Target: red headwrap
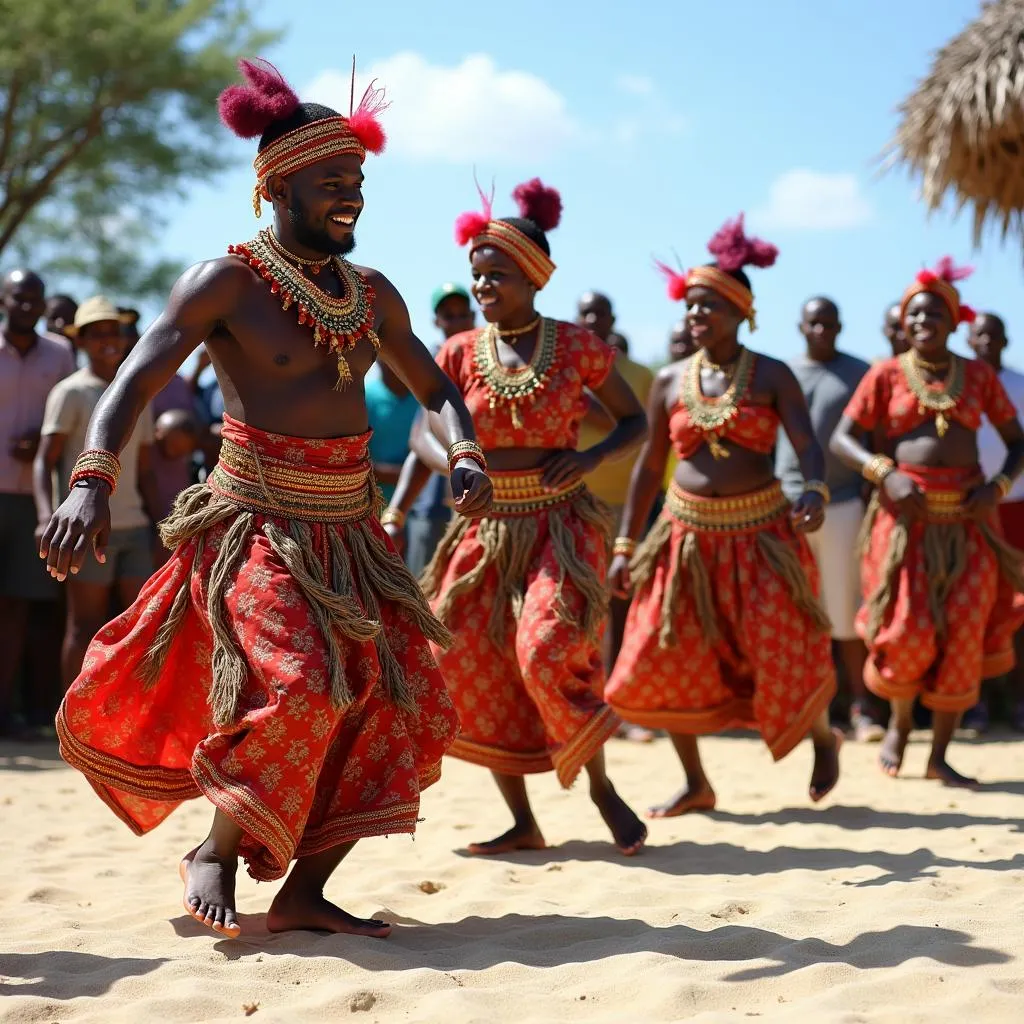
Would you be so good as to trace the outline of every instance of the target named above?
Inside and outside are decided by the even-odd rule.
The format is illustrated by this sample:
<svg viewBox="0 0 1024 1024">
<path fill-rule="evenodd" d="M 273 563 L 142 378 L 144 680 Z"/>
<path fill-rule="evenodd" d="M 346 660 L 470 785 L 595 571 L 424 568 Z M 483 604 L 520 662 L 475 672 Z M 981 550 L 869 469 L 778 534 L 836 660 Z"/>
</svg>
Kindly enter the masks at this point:
<svg viewBox="0 0 1024 1024">
<path fill-rule="evenodd" d="M 530 281 L 540 290 L 547 284 L 556 266 L 540 246 L 512 224 L 492 218 L 493 195 L 486 197 L 478 187 L 482 204 L 482 212 L 465 212 L 458 217 L 455 224 L 455 237 L 458 245 L 463 246 L 471 243 L 470 253 L 484 246 L 492 246 L 512 258 Z M 522 218 L 532 221 L 545 233 L 559 225 L 562 209 L 561 198 L 557 190 L 544 185 L 538 177 L 516 187 L 513 194 Z"/>
<path fill-rule="evenodd" d="M 259 217 L 261 210 L 260 198 L 270 200 L 267 181 L 272 174 L 290 174 L 330 157 L 345 153 L 354 153 L 363 161 L 367 152 L 380 153 L 385 148 L 386 136 L 377 116 L 388 106 L 383 89 L 378 89 L 372 81 L 357 107 L 351 109 L 348 117 L 334 115 L 312 119 L 261 148 L 254 161 L 257 181 L 253 197 L 254 210 Z M 219 96 L 218 106 L 222 122 L 241 138 L 253 138 L 261 135 L 272 125 L 293 115 L 301 105 L 298 97 L 275 67 L 265 60 L 240 60 L 239 67 L 248 84 L 228 86 Z M 353 87 L 355 69 L 353 60 Z"/>
<path fill-rule="evenodd" d="M 965 322 L 972 323 L 976 318 L 976 313 L 971 307 L 961 303 L 959 293 L 953 282 L 966 279 L 974 272 L 972 267 L 956 267 L 951 256 L 944 256 L 939 260 L 934 269 L 923 269 L 916 276 L 914 281 L 905 292 L 900 305 L 901 321 L 905 316 L 909 303 L 914 296 L 923 292 L 929 292 L 937 295 L 944 301 L 951 315 L 955 327 Z"/>
<path fill-rule="evenodd" d="M 739 270 L 745 266 L 770 267 L 775 263 L 778 253 L 777 247 L 760 239 L 746 236 L 744 229 L 744 216 L 741 212 L 733 221 L 727 221 L 709 241 L 706 248 L 716 260 L 717 266 L 698 266 L 683 274 L 656 260 L 657 267 L 667 278 L 669 298 L 675 301 L 684 301 L 689 288 L 700 286 L 714 290 L 738 308 L 749 321 L 751 330 L 756 329 L 753 293 L 728 272 Z"/>
</svg>

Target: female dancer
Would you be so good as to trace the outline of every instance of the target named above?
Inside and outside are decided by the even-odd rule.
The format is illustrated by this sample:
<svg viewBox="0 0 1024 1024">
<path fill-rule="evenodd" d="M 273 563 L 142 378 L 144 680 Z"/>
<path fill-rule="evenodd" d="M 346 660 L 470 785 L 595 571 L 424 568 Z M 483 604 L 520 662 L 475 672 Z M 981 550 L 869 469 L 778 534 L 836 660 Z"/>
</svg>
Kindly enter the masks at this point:
<svg viewBox="0 0 1024 1024">
<path fill-rule="evenodd" d="M 1024 467 L 1024 436 L 1014 408 L 995 372 L 984 361 L 963 359 L 948 350 L 948 338 L 960 323 L 974 319 L 973 311 L 961 304 L 955 282 L 970 274 L 945 257 L 934 270 L 921 271 L 902 299 L 901 314 L 910 350 L 875 365 L 860 383 L 832 440 L 832 450 L 876 486 L 862 535 L 864 601 L 857 624 L 870 652 L 864 680 L 871 691 L 891 701 L 893 715 L 879 756 L 883 770 L 892 777 L 899 773 L 912 723 L 912 706 L 916 695 L 933 713 L 933 739 L 926 776 L 958 787 L 975 784 L 948 765 L 946 751 L 961 714 L 977 702 L 982 679 L 1007 672 L 1014 665 L 1013 636 L 1024 620 L 1024 555 L 1007 545 L 998 522 L 997 504 Z M 1002 471 L 987 483 L 980 472 L 976 436 L 984 414 L 1006 442 L 1007 452 Z M 873 454 L 857 438 L 862 432 L 870 438 L 883 434 L 883 454 Z"/>
<path fill-rule="evenodd" d="M 655 818 L 714 808 L 717 799 L 699 757 L 696 736 L 738 726 L 757 728 L 777 761 L 790 752 L 810 729 L 815 755 L 810 787 L 812 801 L 823 798 L 837 782 L 839 736 L 829 728 L 827 709 L 836 687 L 830 652 L 829 624 L 817 600 L 817 569 L 803 534 L 820 528 L 828 488 L 821 482 L 825 458 L 815 440 L 804 395 L 791 371 L 781 362 L 749 351 L 737 338 L 744 319 L 754 328 L 753 296 L 743 265 L 772 266 L 778 253 L 774 246 L 744 236 L 742 215 L 714 235 L 707 247 L 717 262 L 678 275 L 666 268 L 671 298 L 687 300 L 690 331 L 699 351 L 661 371 L 649 401 L 650 436 L 634 471 L 609 578 L 616 593 L 636 589 L 621 653 L 604 697 L 624 720 L 669 732 L 686 773 L 686 788 L 649 812 Z M 772 452 L 780 423 L 794 445 L 806 482 L 803 496 L 791 507 L 774 476 Z M 636 545 L 662 478 L 671 447 L 680 459 L 661 516 L 639 550 Z"/>
<path fill-rule="evenodd" d="M 589 493 L 581 478 L 606 458 L 621 455 L 641 441 L 646 430 L 643 409 L 613 367 L 615 351 L 585 329 L 538 315 L 534 300 L 555 270 L 546 233 L 560 221 L 561 197 L 536 178 L 513 192 L 522 216 L 495 220 L 486 199 L 483 213 L 462 214 L 456 225 L 456 240 L 469 247 L 474 292 L 487 326 L 449 338 L 438 355 L 438 363 L 458 386 L 472 414 L 495 487 L 495 505 L 484 520 L 455 522 L 421 580 L 435 613 L 455 633 L 452 647 L 435 652 L 462 721 L 462 732 L 450 754 L 491 769 L 515 821 L 512 829 L 496 839 L 469 847 L 477 855 L 545 847 L 528 799 L 524 776 L 553 769 L 566 788 L 585 766 L 592 796 L 622 854 L 637 853 L 646 837 L 645 827 L 614 790 L 605 773 L 602 747 L 619 723 L 600 698 L 604 683 L 600 643 L 607 605 L 605 578 L 611 525 L 605 507 Z M 593 392 L 618 423 L 605 440 L 583 452 L 575 451 L 579 424 L 587 408 L 586 388 Z M 447 470 L 443 449 L 425 431 L 413 440 L 423 460 Z M 399 529 L 407 498 L 401 483 L 382 520 L 388 529 Z"/>
</svg>

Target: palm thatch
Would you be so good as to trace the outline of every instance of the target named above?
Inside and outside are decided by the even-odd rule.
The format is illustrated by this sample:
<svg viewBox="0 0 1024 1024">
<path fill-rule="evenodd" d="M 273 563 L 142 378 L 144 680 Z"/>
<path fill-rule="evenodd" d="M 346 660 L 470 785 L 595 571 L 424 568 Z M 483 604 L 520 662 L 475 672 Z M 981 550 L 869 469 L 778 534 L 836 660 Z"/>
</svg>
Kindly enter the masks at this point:
<svg viewBox="0 0 1024 1024">
<path fill-rule="evenodd" d="M 899 108 L 902 120 L 889 149 L 890 164 L 904 164 L 923 178 L 923 195 L 931 210 L 938 207 L 948 192 L 954 196 L 960 209 L 973 205 L 975 246 L 979 244 L 987 224 L 1001 225 L 1004 240 L 1010 232 L 1024 238 L 1024 0 L 997 0 L 984 5 L 978 19 L 938 52 L 930 72 Z"/>
</svg>

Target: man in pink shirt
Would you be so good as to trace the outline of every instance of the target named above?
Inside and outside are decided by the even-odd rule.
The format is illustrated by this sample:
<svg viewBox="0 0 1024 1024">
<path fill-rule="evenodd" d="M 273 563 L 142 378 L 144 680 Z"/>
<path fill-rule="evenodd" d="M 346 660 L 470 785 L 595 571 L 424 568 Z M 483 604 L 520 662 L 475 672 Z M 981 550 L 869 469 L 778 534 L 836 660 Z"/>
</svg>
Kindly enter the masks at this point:
<svg viewBox="0 0 1024 1024">
<path fill-rule="evenodd" d="M 24 269 L 10 272 L 0 284 L 0 300 L 5 318 L 0 334 L 0 735 L 16 732 L 13 714 L 14 683 L 24 654 L 29 653 L 30 689 L 34 704 L 51 715 L 58 700 L 59 667 L 53 658 L 54 646 L 59 647 L 59 639 L 25 645 L 32 602 L 48 603 L 52 608 L 38 607 L 35 620 L 60 622 L 56 612 L 57 587 L 38 561 L 36 535 L 37 519 L 32 490 L 32 465 L 39 439 L 47 397 L 55 384 L 75 371 L 74 355 L 68 346 L 36 331 L 36 326 L 45 311 L 45 285 L 37 275 Z M 47 657 L 52 664 L 42 664 Z"/>
</svg>

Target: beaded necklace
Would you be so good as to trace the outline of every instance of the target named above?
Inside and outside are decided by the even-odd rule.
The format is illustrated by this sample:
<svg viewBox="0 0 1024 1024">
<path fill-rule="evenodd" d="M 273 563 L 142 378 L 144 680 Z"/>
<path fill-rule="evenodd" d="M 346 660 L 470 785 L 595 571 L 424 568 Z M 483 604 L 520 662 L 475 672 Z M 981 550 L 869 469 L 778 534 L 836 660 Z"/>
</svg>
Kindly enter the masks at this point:
<svg viewBox="0 0 1024 1024">
<path fill-rule="evenodd" d="M 368 340 L 377 350 L 381 345 L 374 328 L 374 291 L 346 260 L 338 256 L 328 258 L 344 288 L 343 297 L 339 298 L 329 294 L 310 281 L 286 256 L 286 252 L 267 227 L 250 242 L 228 246 L 228 252 L 243 259 L 269 284 L 272 294 L 280 298 L 282 311 L 295 306 L 298 324 L 310 327 L 315 345 L 323 345 L 337 357 L 338 379 L 334 390 L 343 390 L 352 382 L 352 374 L 345 355 L 362 339 Z"/>
<path fill-rule="evenodd" d="M 705 366 L 721 369 L 710 362 L 702 349 L 692 358 L 683 376 L 681 384 L 681 399 L 689 414 L 691 422 L 706 436 L 705 440 L 714 459 L 728 458 L 731 453 L 721 442 L 721 437 L 731 421 L 738 413 L 740 403 L 745 396 L 752 377 L 755 360 L 754 354 L 745 348 L 741 348 L 737 359 L 731 370 L 730 384 L 722 396 L 711 398 L 704 396 L 701 385 L 701 371 Z"/>
<path fill-rule="evenodd" d="M 497 353 L 497 343 L 500 333 L 495 324 L 489 324 L 482 330 L 475 343 L 474 360 L 476 376 L 489 391 L 489 406 L 492 410 L 500 403 L 509 405 L 513 426 L 520 430 L 523 425 L 518 406 L 523 401 L 534 401 L 546 386 L 554 366 L 557 349 L 557 321 L 545 318 L 541 322 L 537 341 L 528 364 L 520 368 L 510 369 L 502 365 Z"/>
<path fill-rule="evenodd" d="M 901 368 L 908 386 L 917 401 L 920 413 L 935 412 L 936 432 L 940 438 L 944 437 L 949 427 L 949 421 L 946 415 L 958 405 L 963 393 L 965 382 L 965 362 L 952 352 L 949 356 L 950 360 L 949 367 L 945 380 L 937 387 L 929 385 L 922 376 L 921 370 L 924 365 L 913 349 L 899 356 Z"/>
</svg>

